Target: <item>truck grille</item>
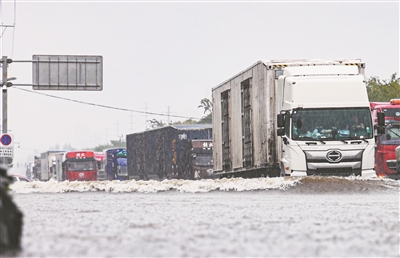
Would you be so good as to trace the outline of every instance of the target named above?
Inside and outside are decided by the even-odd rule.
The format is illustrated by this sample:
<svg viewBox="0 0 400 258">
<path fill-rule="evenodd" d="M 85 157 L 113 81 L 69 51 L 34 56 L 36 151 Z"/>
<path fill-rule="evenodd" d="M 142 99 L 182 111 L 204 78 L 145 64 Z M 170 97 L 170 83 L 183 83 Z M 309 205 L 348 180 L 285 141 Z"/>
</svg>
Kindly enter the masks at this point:
<svg viewBox="0 0 400 258">
<path fill-rule="evenodd" d="M 313 170 L 308 170 L 307 173 L 307 175 L 312 176 L 314 175 L 319 176 L 342 176 L 361 175 L 361 169 L 343 168 L 321 168 Z"/>
<path fill-rule="evenodd" d="M 362 156 L 363 150 L 328 150 L 324 151 L 305 151 L 307 162 L 307 175 L 334 176 L 340 176 L 361 175 L 362 160 Z M 334 157 L 341 157 L 338 159 L 332 159 L 332 155 Z"/>
</svg>

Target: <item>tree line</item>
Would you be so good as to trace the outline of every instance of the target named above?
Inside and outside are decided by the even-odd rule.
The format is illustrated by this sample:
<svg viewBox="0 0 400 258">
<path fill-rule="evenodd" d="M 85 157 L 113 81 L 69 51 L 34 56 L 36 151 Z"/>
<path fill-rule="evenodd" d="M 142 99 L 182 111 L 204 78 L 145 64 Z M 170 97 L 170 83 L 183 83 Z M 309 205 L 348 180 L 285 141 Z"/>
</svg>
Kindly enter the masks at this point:
<svg viewBox="0 0 400 258">
<path fill-rule="evenodd" d="M 397 73 L 393 73 L 395 74 L 392 74 L 391 78 L 387 80 L 383 80 L 379 79 L 380 78 L 376 76 L 369 79 L 368 79 L 366 84 L 369 100 L 371 102 L 388 102 L 392 99 L 396 98 L 400 99 L 400 79 L 397 75 Z"/>
<path fill-rule="evenodd" d="M 211 124 L 212 122 L 212 103 L 209 98 L 204 98 L 200 100 L 200 104 L 197 108 L 203 108 L 204 110 L 204 116 L 199 120 L 198 121 L 194 119 L 188 119 L 184 121 L 179 121 L 171 123 L 171 125 L 184 124 Z M 164 124 L 162 120 L 152 119 L 153 120 L 148 120 L 146 121 L 150 124 L 148 129 L 153 129 L 162 127 L 167 125 L 169 125 L 165 123 Z"/>
</svg>

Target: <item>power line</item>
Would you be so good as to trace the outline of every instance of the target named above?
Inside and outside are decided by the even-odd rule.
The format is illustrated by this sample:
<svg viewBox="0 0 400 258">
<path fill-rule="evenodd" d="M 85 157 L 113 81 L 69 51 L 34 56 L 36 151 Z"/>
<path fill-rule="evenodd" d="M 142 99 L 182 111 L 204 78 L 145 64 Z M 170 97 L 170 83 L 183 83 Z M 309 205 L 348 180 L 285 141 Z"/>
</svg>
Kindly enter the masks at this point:
<svg viewBox="0 0 400 258">
<path fill-rule="evenodd" d="M 195 119 L 200 119 L 198 118 L 192 117 L 182 116 L 167 114 L 151 112 L 135 110 L 123 108 L 109 106 L 107 105 L 98 104 L 82 101 L 66 98 L 52 95 L 35 91 L 28 90 L 26 89 L 13 86 L 12 89 L 16 89 L 28 92 L 54 98 L 78 103 L 82 104 L 95 106 L 105 108 L 123 111 L 134 112 L 143 114 L 147 114 L 161 116 L 174 117 L 178 118 Z"/>
</svg>

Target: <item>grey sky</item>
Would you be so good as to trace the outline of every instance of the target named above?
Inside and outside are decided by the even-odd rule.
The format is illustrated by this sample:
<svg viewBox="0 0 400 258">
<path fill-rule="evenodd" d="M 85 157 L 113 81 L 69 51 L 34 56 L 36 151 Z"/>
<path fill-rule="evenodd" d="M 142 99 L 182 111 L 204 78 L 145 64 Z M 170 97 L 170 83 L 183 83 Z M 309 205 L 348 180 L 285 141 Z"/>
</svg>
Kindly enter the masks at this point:
<svg viewBox="0 0 400 258">
<path fill-rule="evenodd" d="M 15 60 L 30 60 L 33 55 L 103 55 L 104 89 L 100 92 L 38 91 L 47 94 L 87 102 L 135 110 L 167 114 L 190 117 L 203 117 L 203 111 L 197 107 L 202 98 L 211 98 L 211 89 L 259 60 L 310 58 L 361 58 L 366 64 L 366 77 L 377 76 L 382 79 L 389 79 L 392 74 L 399 72 L 399 2 L 394 2 L 300 3 L 258 2 L 247 3 L 223 2 L 133 2 L 125 3 L 119 2 L 17 2 L 16 9 L 15 29 L 8 28 L 3 35 L 3 54 Z M 48 97 L 10 87 L 8 91 L 8 128 L 21 148 L 15 148 L 15 162 L 31 162 L 34 155 L 47 150 L 52 146 L 69 143 L 75 148 L 93 147 L 110 141 L 130 133 L 144 130 L 146 120 L 155 118 L 167 123 L 167 117 L 106 109 Z M 19 78 L 13 83 L 32 83 L 31 64 L 13 63 L 9 66 L 8 76 Z M 14 1 L 2 1 L 3 24 L 13 24 Z M 182 121 L 186 119 L 171 117 L 172 121 Z M 33 91 L 31 87 L 22 88 Z"/>
</svg>

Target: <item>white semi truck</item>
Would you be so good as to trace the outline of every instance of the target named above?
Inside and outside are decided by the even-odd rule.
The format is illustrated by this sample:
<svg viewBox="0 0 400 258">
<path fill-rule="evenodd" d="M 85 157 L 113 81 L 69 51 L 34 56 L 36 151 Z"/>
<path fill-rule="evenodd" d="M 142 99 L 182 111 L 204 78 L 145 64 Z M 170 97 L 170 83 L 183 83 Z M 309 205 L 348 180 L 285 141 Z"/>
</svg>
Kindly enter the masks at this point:
<svg viewBox="0 0 400 258">
<path fill-rule="evenodd" d="M 359 59 L 343 59 L 339 60 L 284 60 L 260 61 L 212 89 L 213 119 L 214 175 L 221 177 L 299 176 L 313 175 L 340 176 L 359 175 L 368 177 L 375 176 L 374 167 L 374 132 L 364 74 L 365 64 Z"/>
</svg>

